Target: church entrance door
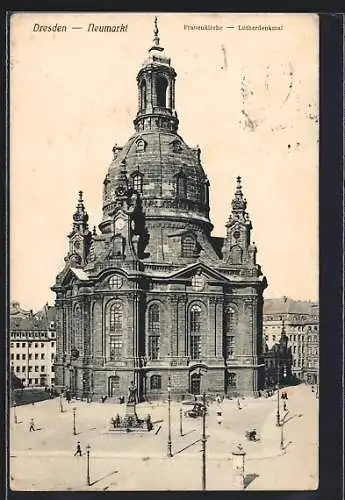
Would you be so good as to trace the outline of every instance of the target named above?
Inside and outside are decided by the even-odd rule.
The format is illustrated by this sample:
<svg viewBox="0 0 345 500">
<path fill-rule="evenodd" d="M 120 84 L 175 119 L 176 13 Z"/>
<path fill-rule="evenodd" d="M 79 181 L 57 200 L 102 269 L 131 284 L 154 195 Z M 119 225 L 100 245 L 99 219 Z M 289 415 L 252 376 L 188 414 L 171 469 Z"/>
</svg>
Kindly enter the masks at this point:
<svg viewBox="0 0 345 500">
<path fill-rule="evenodd" d="M 190 390 L 192 394 L 199 395 L 201 390 L 201 378 L 200 374 L 196 373 L 195 373 L 191 375 L 191 377 Z"/>
<path fill-rule="evenodd" d="M 108 396 L 110 397 L 114 397 L 119 395 L 120 384 L 120 380 L 119 376 L 110 376 L 108 380 Z"/>
</svg>

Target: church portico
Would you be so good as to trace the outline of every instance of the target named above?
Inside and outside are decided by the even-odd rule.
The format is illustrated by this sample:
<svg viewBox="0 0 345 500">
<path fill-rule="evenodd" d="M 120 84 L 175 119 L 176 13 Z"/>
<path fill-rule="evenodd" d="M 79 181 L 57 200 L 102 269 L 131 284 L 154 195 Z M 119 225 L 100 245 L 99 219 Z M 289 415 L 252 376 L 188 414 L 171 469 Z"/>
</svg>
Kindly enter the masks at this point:
<svg viewBox="0 0 345 500">
<path fill-rule="evenodd" d="M 236 392 L 253 395 L 260 387 L 262 340 L 262 295 L 267 283 L 256 260 L 257 248 L 251 241 L 252 227 L 242 189 L 242 180 L 238 176 L 224 237 L 212 237 L 213 226 L 210 219 L 209 194 L 210 184 L 201 162 L 201 149 L 189 147 L 178 133 L 175 93 L 176 73 L 160 42 L 156 23 L 153 44 L 137 76 L 138 110 L 134 122 L 135 132 L 124 146 L 115 145 L 112 150 L 113 156 L 103 184 L 103 217 L 97 229 L 89 230 L 87 213 L 81 190 L 73 218 L 65 264 L 52 289 L 56 292 L 57 332 L 56 384 L 70 388 L 78 397 L 90 395 L 117 398 L 126 394 L 132 380 L 137 388 L 139 400 L 165 398 L 170 375 L 172 396 L 177 398 L 202 392 L 232 394 Z"/>
</svg>

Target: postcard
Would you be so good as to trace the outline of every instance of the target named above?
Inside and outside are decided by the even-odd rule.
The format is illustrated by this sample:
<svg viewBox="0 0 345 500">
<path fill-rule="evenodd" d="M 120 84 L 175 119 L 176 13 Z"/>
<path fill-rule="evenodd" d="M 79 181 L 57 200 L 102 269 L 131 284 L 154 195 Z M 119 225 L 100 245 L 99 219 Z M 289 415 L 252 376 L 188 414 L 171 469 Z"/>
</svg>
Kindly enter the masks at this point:
<svg viewBox="0 0 345 500">
<path fill-rule="evenodd" d="M 10 296 L 9 369 L 11 386 L 9 420 L 10 489 L 14 491 L 235 490 L 314 490 L 318 488 L 319 322 L 318 275 L 319 20 L 317 14 L 167 13 L 103 13 L 15 12 L 10 17 L 9 77 L 10 135 Z"/>
</svg>

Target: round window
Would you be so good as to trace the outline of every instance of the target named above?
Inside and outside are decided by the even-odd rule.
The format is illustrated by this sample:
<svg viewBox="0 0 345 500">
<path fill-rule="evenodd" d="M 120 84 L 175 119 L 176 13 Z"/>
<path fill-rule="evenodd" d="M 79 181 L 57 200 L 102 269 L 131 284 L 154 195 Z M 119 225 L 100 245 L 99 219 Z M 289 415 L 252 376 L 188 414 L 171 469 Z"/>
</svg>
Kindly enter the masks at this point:
<svg viewBox="0 0 345 500">
<path fill-rule="evenodd" d="M 109 280 L 109 284 L 110 288 L 115 289 L 120 289 L 123 283 L 123 279 L 121 276 L 117 275 L 113 275 Z"/>
<path fill-rule="evenodd" d="M 237 229 L 234 233 L 234 237 L 236 240 L 240 238 L 240 233 Z"/>
<path fill-rule="evenodd" d="M 201 275 L 195 275 L 192 279 L 192 287 L 194 291 L 202 291 L 204 288 L 205 284 L 205 280 L 203 276 Z"/>
</svg>

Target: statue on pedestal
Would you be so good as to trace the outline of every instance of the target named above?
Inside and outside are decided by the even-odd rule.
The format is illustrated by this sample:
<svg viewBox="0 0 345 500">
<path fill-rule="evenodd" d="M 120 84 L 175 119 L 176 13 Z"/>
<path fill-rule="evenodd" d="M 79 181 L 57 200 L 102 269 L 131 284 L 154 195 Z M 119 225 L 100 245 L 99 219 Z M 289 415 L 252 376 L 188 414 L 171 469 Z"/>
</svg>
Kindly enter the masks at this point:
<svg viewBox="0 0 345 500">
<path fill-rule="evenodd" d="M 137 404 L 137 391 L 136 386 L 135 386 L 133 381 L 132 381 L 128 389 L 128 392 L 127 403 Z"/>
</svg>

